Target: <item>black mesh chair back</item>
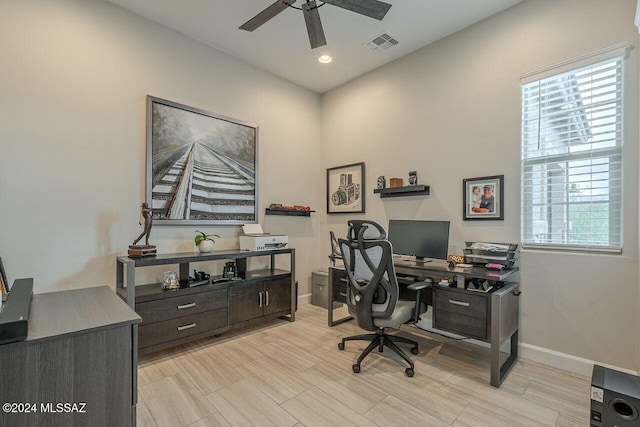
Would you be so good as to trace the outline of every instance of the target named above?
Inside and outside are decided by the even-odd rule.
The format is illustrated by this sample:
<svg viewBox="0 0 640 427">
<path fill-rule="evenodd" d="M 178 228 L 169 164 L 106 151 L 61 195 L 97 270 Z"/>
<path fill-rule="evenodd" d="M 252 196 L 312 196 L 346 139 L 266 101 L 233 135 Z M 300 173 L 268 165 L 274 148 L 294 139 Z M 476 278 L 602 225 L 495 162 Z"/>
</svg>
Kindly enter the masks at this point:
<svg viewBox="0 0 640 427">
<path fill-rule="evenodd" d="M 350 220 L 348 224 L 347 238 L 338 240 L 348 280 L 346 304 L 350 313 L 361 328 L 375 333 L 356 335 L 343 338 L 338 345 L 339 350 L 344 350 L 346 341 L 369 341 L 368 345 L 360 355 L 352 367 L 353 373 L 359 373 L 362 361 L 376 348 L 381 354 L 385 348 L 389 348 L 408 363 L 409 367 L 404 370 L 408 377 L 414 376 L 414 362 L 400 349 L 396 343 L 410 344 L 412 354 L 418 354 L 418 342 L 404 337 L 385 333 L 385 328 L 398 328 L 412 319 L 417 322 L 420 314 L 426 310 L 419 302 L 419 291 L 428 287 L 428 283 L 414 283 L 407 287 L 416 291 L 416 302 L 398 301 L 399 289 L 393 262 L 393 251 L 391 243 L 387 240 L 384 228 L 375 222 L 366 220 Z"/>
<path fill-rule="evenodd" d="M 399 293 L 399 289 L 394 269 L 391 243 L 386 238 L 386 232 L 380 225 L 374 222 L 365 220 L 352 220 L 347 223 L 349 227 L 347 239 L 338 239 L 349 283 L 347 287 L 347 303 L 349 311 L 362 329 L 373 331 L 379 329 L 374 324 L 374 319 L 390 317 L 395 308 Z"/>
</svg>

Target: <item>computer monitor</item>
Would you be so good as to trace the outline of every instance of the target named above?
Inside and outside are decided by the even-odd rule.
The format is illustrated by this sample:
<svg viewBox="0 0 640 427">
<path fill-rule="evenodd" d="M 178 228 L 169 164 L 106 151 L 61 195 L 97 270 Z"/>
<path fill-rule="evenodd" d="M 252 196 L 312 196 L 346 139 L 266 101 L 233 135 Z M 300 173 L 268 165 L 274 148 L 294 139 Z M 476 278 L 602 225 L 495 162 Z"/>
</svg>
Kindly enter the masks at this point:
<svg viewBox="0 0 640 427">
<path fill-rule="evenodd" d="M 394 254 L 403 255 L 415 256 L 417 261 L 429 261 L 426 259 L 447 259 L 450 221 L 404 220 L 390 220 L 388 230 L 388 239 L 392 244 Z"/>
</svg>

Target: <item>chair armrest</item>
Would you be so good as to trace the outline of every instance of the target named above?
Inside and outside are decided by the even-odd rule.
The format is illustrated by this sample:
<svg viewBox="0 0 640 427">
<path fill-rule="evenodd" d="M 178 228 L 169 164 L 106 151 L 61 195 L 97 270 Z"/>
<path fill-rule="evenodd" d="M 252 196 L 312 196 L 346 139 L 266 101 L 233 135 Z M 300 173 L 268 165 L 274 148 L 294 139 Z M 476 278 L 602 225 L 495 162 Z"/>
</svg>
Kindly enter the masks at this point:
<svg viewBox="0 0 640 427">
<path fill-rule="evenodd" d="M 407 286 L 407 289 L 411 290 L 416 291 L 416 300 L 414 316 L 413 325 L 417 324 L 420 320 L 420 310 L 421 306 L 420 299 L 420 291 L 424 289 L 431 288 L 433 283 L 433 279 L 427 277 L 424 281 L 418 282 L 413 283 Z"/>
<path fill-rule="evenodd" d="M 417 282 L 411 284 L 407 286 L 407 289 L 415 291 L 417 291 L 431 287 L 432 283 L 426 282 Z"/>
</svg>

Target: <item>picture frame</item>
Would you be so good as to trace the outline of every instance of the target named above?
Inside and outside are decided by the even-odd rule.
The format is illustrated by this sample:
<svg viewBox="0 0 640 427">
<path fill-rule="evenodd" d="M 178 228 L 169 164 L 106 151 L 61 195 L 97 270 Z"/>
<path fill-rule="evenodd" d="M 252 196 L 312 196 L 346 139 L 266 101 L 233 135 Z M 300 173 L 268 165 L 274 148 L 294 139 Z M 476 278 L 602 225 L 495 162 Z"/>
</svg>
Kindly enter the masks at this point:
<svg viewBox="0 0 640 427">
<path fill-rule="evenodd" d="M 258 222 L 258 126 L 206 111 L 147 95 L 146 200 L 151 208 L 154 225 L 240 225 Z"/>
<path fill-rule="evenodd" d="M 504 220 L 504 175 L 491 176 L 463 179 L 463 220 Z"/>
<path fill-rule="evenodd" d="M 9 292 L 9 286 L 8 281 L 4 267 L 1 256 L 0 259 L 0 296 L 5 295 Z"/>
<path fill-rule="evenodd" d="M 327 169 L 326 183 L 327 187 L 326 202 L 328 214 L 361 213 L 365 213 L 365 164 L 363 162 L 334 167 Z"/>
</svg>

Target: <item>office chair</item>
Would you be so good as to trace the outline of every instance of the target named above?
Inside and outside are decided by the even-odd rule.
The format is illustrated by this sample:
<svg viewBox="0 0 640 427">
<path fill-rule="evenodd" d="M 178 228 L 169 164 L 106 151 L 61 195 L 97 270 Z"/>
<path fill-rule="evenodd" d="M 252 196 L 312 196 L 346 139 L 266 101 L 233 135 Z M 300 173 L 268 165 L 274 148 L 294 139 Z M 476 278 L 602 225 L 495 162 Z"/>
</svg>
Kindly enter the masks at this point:
<svg viewBox="0 0 640 427">
<path fill-rule="evenodd" d="M 345 337 L 338 345 L 339 350 L 344 350 L 346 341 L 357 340 L 371 341 L 352 367 L 353 373 L 359 373 L 362 361 L 377 347 L 380 353 L 387 346 L 409 364 L 404 373 L 409 377 L 414 377 L 414 363 L 395 343 L 412 344 L 411 353 L 418 354 L 418 342 L 401 337 L 385 334 L 385 328 L 397 328 L 413 319 L 417 323 L 420 314 L 426 311 L 426 306 L 419 301 L 419 291 L 431 286 L 424 282 L 412 283 L 408 288 L 417 291 L 416 301 L 398 301 L 399 290 L 393 262 L 393 253 L 391 244 L 386 238 L 386 232 L 383 227 L 373 221 L 361 220 L 350 220 L 347 238 L 338 240 L 348 278 L 347 295 L 348 310 L 361 328 L 376 333 Z"/>
</svg>

